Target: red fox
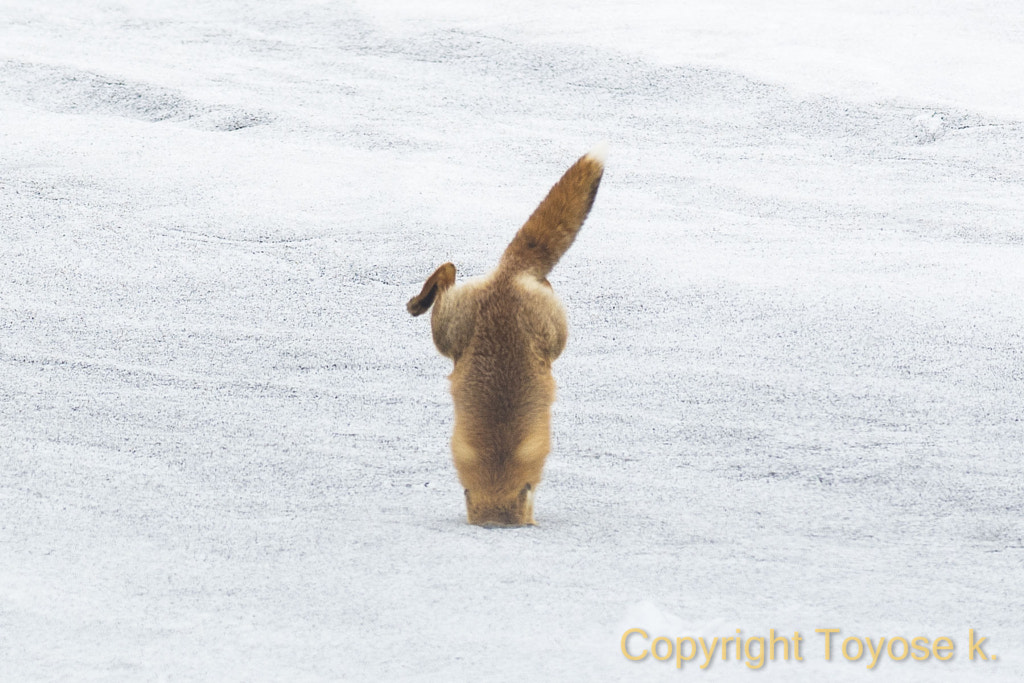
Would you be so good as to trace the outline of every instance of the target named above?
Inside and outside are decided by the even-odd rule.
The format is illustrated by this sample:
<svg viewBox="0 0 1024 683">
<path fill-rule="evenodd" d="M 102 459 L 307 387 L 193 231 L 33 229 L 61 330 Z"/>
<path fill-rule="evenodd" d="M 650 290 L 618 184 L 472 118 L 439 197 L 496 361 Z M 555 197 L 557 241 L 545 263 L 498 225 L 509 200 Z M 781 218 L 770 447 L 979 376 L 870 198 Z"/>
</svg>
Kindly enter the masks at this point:
<svg viewBox="0 0 1024 683">
<path fill-rule="evenodd" d="M 568 333 L 565 312 L 546 277 L 573 242 L 592 206 L 603 174 L 606 148 L 603 144 L 577 160 L 557 182 L 510 242 L 494 271 L 482 278 L 472 279 L 455 286 L 456 270 L 452 262 L 440 266 L 426 281 L 420 293 L 408 301 L 407 311 L 417 317 L 433 306 L 431 322 L 433 341 L 440 353 L 454 361 L 454 369 L 449 378 L 455 413 L 454 431 L 451 442 L 454 463 L 465 492 L 468 522 L 488 526 L 534 525 L 533 499 L 550 446 L 550 416 L 556 388 L 550 365 L 563 351 Z"/>
</svg>

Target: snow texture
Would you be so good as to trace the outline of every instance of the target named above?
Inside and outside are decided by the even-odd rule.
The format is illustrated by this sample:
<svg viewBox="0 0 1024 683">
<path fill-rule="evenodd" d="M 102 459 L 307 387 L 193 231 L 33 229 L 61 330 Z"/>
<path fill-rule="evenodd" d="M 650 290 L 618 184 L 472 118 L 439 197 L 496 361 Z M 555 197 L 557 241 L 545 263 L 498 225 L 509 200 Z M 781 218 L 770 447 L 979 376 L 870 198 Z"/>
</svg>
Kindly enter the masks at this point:
<svg viewBox="0 0 1024 683">
<path fill-rule="evenodd" d="M 1024 6 L 1015 1 L 711 2 L 430 2 L 0 2 L 0 680 L 524 681 L 529 680 L 1018 681 L 1024 679 L 1024 204 Z M 437 265 L 451 259 L 464 277 L 485 274 L 548 188 L 577 157 L 607 138 L 608 166 L 590 219 L 550 279 L 569 311 L 571 341 L 557 364 L 553 448 L 537 498 L 538 528 L 491 530 L 469 527 L 448 450 L 452 413 L 446 379 L 451 364 L 433 350 L 427 320 L 408 317 L 403 306 Z M 805 662 L 771 662 L 757 674 L 735 660 L 677 671 L 670 662 L 626 662 L 618 640 L 632 626 L 670 637 L 802 632 L 809 644 Z M 958 651 L 952 662 L 825 662 L 813 629 L 834 627 L 857 636 L 953 637 Z M 969 661 L 966 635 L 973 627 L 997 661 Z"/>
</svg>

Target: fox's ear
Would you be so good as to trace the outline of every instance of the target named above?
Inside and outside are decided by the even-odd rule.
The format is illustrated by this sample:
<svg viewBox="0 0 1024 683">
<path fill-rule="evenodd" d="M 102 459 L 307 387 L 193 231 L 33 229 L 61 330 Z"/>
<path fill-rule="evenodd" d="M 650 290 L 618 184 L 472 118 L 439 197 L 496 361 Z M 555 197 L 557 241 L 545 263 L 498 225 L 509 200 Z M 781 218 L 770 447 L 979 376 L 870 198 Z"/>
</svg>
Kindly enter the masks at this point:
<svg viewBox="0 0 1024 683">
<path fill-rule="evenodd" d="M 518 498 L 519 505 L 524 508 L 531 502 L 532 496 L 532 486 L 530 483 L 526 483 L 520 491 Z"/>
<path fill-rule="evenodd" d="M 418 316 L 426 312 L 434 302 L 437 295 L 454 285 L 456 274 L 455 266 L 450 262 L 442 265 L 427 279 L 420 293 L 409 300 L 407 304 L 407 311 L 414 316 Z"/>
</svg>

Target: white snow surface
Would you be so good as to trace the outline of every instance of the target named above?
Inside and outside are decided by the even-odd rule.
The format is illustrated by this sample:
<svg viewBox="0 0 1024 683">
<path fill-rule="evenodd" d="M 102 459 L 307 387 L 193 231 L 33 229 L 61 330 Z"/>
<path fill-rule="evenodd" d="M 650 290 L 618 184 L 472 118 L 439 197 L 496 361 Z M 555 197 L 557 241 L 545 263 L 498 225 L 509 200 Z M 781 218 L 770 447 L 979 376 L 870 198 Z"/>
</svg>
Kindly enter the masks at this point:
<svg viewBox="0 0 1024 683">
<path fill-rule="evenodd" d="M 0 681 L 126 680 L 495 681 L 551 680 L 1012 681 L 1024 680 L 1024 84 L 1024 5 L 1006 0 L 851 2 L 503 2 L 53 2 L 0 2 Z M 453 417 L 445 379 L 451 365 L 432 348 L 428 320 L 408 317 L 403 306 L 437 265 L 451 259 L 464 277 L 485 274 L 546 190 L 577 157 L 605 138 L 611 143 L 604 180 L 581 236 L 549 278 L 570 313 L 570 344 L 553 368 L 559 387 L 547 475 L 537 494 L 537 528 L 489 530 L 469 526 L 447 446 Z M 671 662 L 627 662 L 619 650 L 622 632 L 636 626 L 670 638 L 803 633 L 806 661 L 772 661 L 758 673 L 733 660 L 675 670 Z M 825 661 L 817 628 L 842 628 L 842 636 L 953 638 L 953 661 Z M 988 663 L 968 659 L 968 629 L 987 637 Z"/>
</svg>

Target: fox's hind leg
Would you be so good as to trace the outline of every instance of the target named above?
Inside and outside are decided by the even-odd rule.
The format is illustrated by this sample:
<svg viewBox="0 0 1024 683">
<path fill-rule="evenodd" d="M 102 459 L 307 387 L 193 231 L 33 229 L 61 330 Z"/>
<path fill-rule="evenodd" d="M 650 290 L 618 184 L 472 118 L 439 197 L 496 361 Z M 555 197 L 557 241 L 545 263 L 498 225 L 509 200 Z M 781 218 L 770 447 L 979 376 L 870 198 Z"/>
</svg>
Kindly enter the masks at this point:
<svg viewBox="0 0 1024 683">
<path fill-rule="evenodd" d="M 414 316 L 418 316 L 426 312 L 434 302 L 438 293 L 446 290 L 455 284 L 456 267 L 450 262 L 442 265 L 427 279 L 420 293 L 409 300 L 407 304 L 407 311 Z"/>
</svg>

